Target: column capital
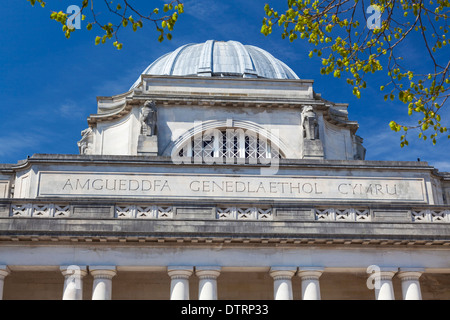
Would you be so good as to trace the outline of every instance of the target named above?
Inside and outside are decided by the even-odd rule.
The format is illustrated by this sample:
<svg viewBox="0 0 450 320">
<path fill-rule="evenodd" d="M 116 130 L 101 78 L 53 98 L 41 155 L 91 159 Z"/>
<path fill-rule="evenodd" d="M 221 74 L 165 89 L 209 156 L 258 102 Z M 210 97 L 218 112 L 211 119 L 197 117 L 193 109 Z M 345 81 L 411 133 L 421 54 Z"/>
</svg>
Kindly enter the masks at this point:
<svg viewBox="0 0 450 320">
<path fill-rule="evenodd" d="M 4 278 L 10 274 L 10 270 L 8 266 L 6 265 L 0 265 L 0 280 Z"/>
<path fill-rule="evenodd" d="M 200 267 L 195 267 L 195 274 L 201 279 L 215 279 L 219 276 L 221 271 L 221 267 L 219 266 L 198 266 Z"/>
<path fill-rule="evenodd" d="M 295 274 L 297 270 L 297 268 L 296 267 L 286 266 L 275 266 L 270 268 L 269 274 L 275 279 L 273 280 L 290 280 Z"/>
<path fill-rule="evenodd" d="M 89 272 L 94 278 L 95 279 L 111 279 L 117 274 L 116 267 L 117 266 L 97 266 L 93 265 L 92 267 L 90 264 L 89 268 Z"/>
<path fill-rule="evenodd" d="M 382 280 L 391 280 L 396 273 L 398 272 L 398 268 L 394 267 L 380 267 L 379 276 L 381 281 Z"/>
<path fill-rule="evenodd" d="M 171 278 L 172 279 L 188 279 L 193 273 L 193 266 L 168 266 L 167 268 L 168 274 Z"/>
<path fill-rule="evenodd" d="M 78 275 L 82 278 L 87 275 L 87 266 L 83 265 L 64 265 L 59 267 L 62 274 L 64 277 L 74 275 L 78 272 L 79 272 Z"/>
<path fill-rule="evenodd" d="M 324 268 L 322 267 L 299 267 L 299 270 L 297 274 L 302 280 L 318 280 L 319 278 L 322 274 L 324 270 Z"/>
<path fill-rule="evenodd" d="M 425 269 L 423 268 L 400 268 L 398 273 L 397 276 L 397 277 L 403 281 L 412 280 L 418 280 L 423 273 L 425 272 Z"/>
</svg>

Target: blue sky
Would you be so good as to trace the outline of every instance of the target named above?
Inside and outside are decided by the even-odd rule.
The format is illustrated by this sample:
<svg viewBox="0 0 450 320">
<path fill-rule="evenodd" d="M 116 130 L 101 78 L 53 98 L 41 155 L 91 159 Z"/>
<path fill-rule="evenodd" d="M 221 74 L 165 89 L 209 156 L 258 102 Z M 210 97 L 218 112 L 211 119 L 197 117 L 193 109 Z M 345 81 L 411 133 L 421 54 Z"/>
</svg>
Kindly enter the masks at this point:
<svg viewBox="0 0 450 320">
<path fill-rule="evenodd" d="M 418 157 L 442 171 L 450 171 L 450 161 L 449 157 L 450 141 L 445 137 L 439 139 L 437 146 L 417 139 L 417 133 L 411 132 L 410 145 L 400 149 L 399 135 L 390 130 L 388 124 L 391 119 L 413 124 L 414 120 L 408 117 L 406 106 L 397 102 L 385 102 L 379 90 L 379 77 L 373 77 L 373 85 L 364 90 L 360 99 L 355 98 L 344 78 L 320 75 L 321 62 L 316 58 L 307 58 L 311 48 L 304 41 L 298 40 L 292 43 L 281 38 L 278 32 L 266 37 L 260 33 L 265 3 L 269 2 L 272 6 L 282 8 L 287 1 L 249 0 L 243 1 L 185 0 L 185 13 L 180 16 L 173 33 L 173 40 L 159 43 L 153 27 L 149 25 L 135 33 L 124 29 L 120 36 L 125 46 L 119 52 L 110 43 L 94 46 L 94 38 L 100 32 L 84 30 L 87 22 L 82 21 L 82 30 L 75 32 L 69 40 L 65 38 L 58 23 L 49 19 L 50 9 L 65 11 L 70 4 L 77 4 L 78 0 L 47 0 L 47 8 L 33 7 L 25 0 L 8 0 L 2 2 L 0 33 L 0 163 L 15 163 L 35 153 L 78 154 L 77 142 L 80 138 L 80 132 L 87 127 L 86 117 L 96 112 L 96 97 L 114 95 L 126 92 L 148 65 L 160 56 L 186 43 L 199 43 L 210 39 L 219 40 L 233 40 L 263 48 L 291 67 L 301 79 L 314 79 L 314 89 L 327 100 L 349 104 L 349 118 L 360 123 L 358 134 L 364 138 L 364 145 L 367 150 L 366 160 L 388 160 L 415 161 Z M 419 65 L 423 63 L 419 45 L 413 41 L 404 46 L 405 53 L 412 63 Z M 140 1 L 135 1 L 138 8 L 162 7 L 163 1 Z"/>
</svg>

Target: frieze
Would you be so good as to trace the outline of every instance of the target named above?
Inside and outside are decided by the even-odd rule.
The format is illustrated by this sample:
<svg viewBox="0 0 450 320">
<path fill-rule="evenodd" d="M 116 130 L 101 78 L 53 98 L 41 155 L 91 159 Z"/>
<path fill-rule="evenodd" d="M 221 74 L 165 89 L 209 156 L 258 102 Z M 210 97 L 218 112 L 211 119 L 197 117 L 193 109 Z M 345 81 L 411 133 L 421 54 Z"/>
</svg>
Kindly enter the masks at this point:
<svg viewBox="0 0 450 320">
<path fill-rule="evenodd" d="M 128 173 L 74 172 L 40 172 L 38 181 L 37 196 L 42 197 L 54 196 L 63 197 L 79 196 L 88 197 L 155 197 L 177 199 L 193 198 L 197 199 L 231 199 L 254 200 L 265 199 L 299 201 L 331 200 L 336 201 L 377 201 L 426 202 L 427 198 L 425 183 L 422 178 L 337 177 L 307 176 L 280 176 L 234 175 L 215 175 Z"/>
</svg>

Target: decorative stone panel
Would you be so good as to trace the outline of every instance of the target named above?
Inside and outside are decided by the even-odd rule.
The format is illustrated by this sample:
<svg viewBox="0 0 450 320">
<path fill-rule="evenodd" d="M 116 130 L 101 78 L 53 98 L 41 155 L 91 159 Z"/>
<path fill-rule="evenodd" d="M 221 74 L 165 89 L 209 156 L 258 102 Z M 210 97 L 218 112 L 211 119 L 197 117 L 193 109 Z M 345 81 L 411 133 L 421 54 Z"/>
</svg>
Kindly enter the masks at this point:
<svg viewBox="0 0 450 320">
<path fill-rule="evenodd" d="M 349 222 L 347 221 L 370 222 L 371 220 L 371 215 L 369 209 L 353 209 L 355 208 L 341 209 L 330 208 L 326 209 L 315 209 L 315 219 L 319 221 L 344 221 Z"/>
<path fill-rule="evenodd" d="M 148 219 L 173 219 L 173 211 L 174 211 L 172 206 L 168 206 L 148 205 L 150 206 L 142 205 L 139 206 L 135 205 L 117 205 L 115 208 L 115 218 L 125 218 Z"/>
<path fill-rule="evenodd" d="M 272 208 L 245 207 L 217 207 L 216 211 L 217 213 L 217 219 L 245 220 L 273 220 Z"/>
<path fill-rule="evenodd" d="M 57 217 L 55 218 L 70 217 L 70 206 L 67 204 L 34 204 L 29 203 L 25 204 L 11 204 L 11 216 L 16 217 L 39 217 L 50 218 Z"/>
<path fill-rule="evenodd" d="M 411 214 L 412 216 L 412 221 L 415 222 L 450 222 L 450 210 L 412 210 Z"/>
</svg>

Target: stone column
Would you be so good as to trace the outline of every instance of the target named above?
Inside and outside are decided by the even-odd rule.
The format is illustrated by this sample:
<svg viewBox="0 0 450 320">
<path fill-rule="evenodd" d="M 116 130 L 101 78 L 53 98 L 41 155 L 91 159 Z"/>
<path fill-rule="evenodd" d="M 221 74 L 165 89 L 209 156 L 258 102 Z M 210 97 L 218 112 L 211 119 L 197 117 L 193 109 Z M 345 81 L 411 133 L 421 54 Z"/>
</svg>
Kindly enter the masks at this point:
<svg viewBox="0 0 450 320">
<path fill-rule="evenodd" d="M 420 285 L 419 279 L 425 269 L 409 268 L 400 268 L 399 272 L 397 276 L 401 280 L 403 300 L 422 300 L 421 290 Z"/>
<path fill-rule="evenodd" d="M 87 272 L 86 266 L 70 265 L 68 266 L 61 266 L 60 268 L 61 272 L 64 277 L 64 284 L 62 300 L 82 300 L 83 296 L 82 297 L 83 291 L 83 278 L 86 276 Z"/>
<path fill-rule="evenodd" d="M 217 300 L 218 297 L 217 292 L 217 277 L 220 275 L 221 267 L 210 267 L 202 266 L 200 267 L 196 267 L 195 270 L 196 275 L 199 277 L 199 291 L 198 300 Z"/>
<path fill-rule="evenodd" d="M 395 300 L 393 288 L 392 279 L 395 274 L 398 270 L 398 268 L 381 268 L 379 272 L 378 278 L 379 279 L 375 278 L 375 294 L 376 300 Z M 374 277 L 377 277 L 376 273 Z"/>
<path fill-rule="evenodd" d="M 193 267 L 189 266 L 168 266 L 168 273 L 171 279 L 170 298 L 172 300 L 189 300 L 189 278 L 193 272 Z"/>
<path fill-rule="evenodd" d="M 91 275 L 92 275 L 94 279 L 93 283 L 92 300 L 111 300 L 112 294 L 112 279 L 116 274 L 116 266 L 89 266 L 89 271 Z"/>
<path fill-rule="evenodd" d="M 320 300 L 321 298 L 320 291 L 319 278 L 323 272 L 323 268 L 319 267 L 300 267 L 298 274 L 302 281 L 302 300 Z"/>
<path fill-rule="evenodd" d="M 270 271 L 270 275 L 274 278 L 274 300 L 293 300 L 292 283 L 291 279 L 293 275 L 297 272 L 295 267 L 271 267 Z"/>
<path fill-rule="evenodd" d="M 10 271 L 7 265 L 0 265 L 0 300 L 4 299 L 3 298 L 4 278 L 9 275 Z"/>
</svg>

